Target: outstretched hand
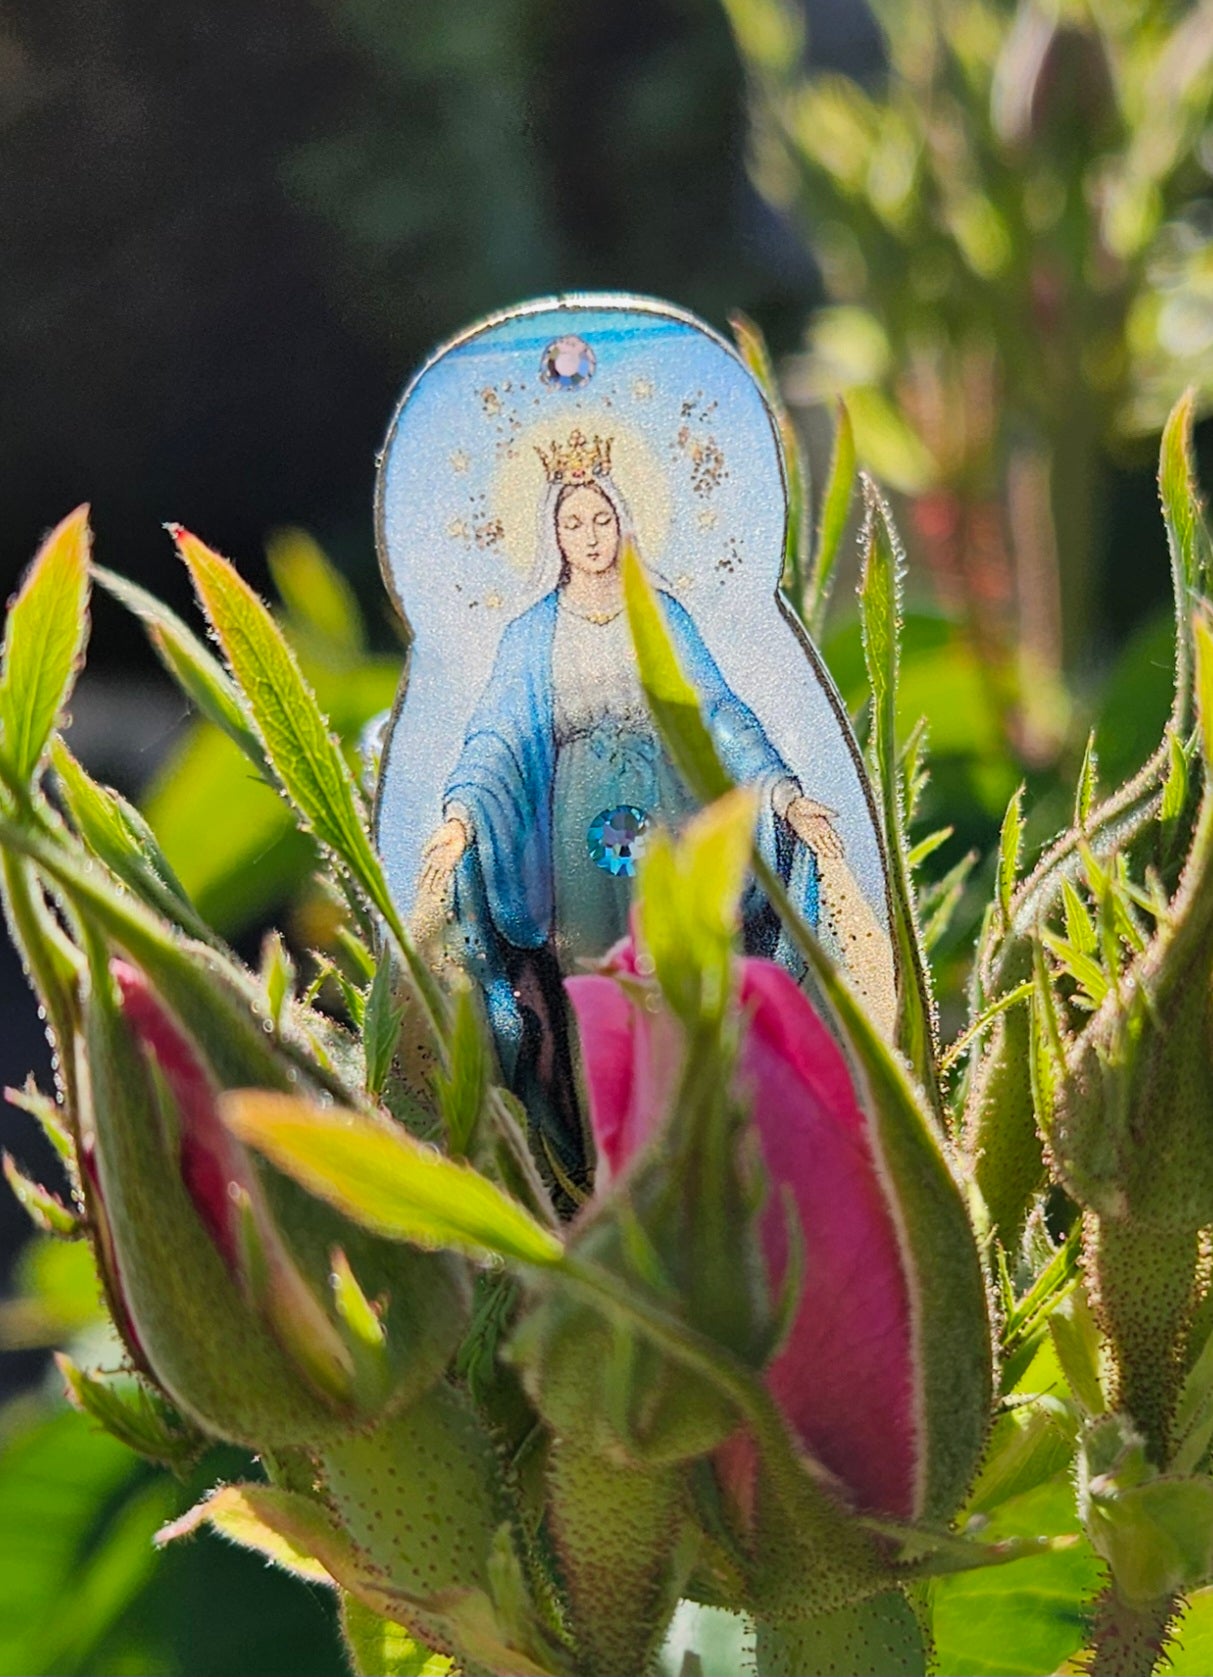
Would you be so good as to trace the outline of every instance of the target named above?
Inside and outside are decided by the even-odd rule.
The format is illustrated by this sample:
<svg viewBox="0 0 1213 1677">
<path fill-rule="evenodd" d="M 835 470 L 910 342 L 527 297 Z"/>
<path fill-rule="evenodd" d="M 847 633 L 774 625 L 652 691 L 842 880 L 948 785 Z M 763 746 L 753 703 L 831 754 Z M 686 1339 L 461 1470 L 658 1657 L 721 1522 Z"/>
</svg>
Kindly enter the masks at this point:
<svg viewBox="0 0 1213 1677">
<path fill-rule="evenodd" d="M 464 823 L 456 817 L 450 817 L 433 834 L 422 848 L 422 865 L 419 881 L 420 891 L 425 894 L 439 895 L 444 892 L 448 881 L 468 847 L 468 834 Z"/>
<path fill-rule="evenodd" d="M 833 824 L 837 816 L 836 811 L 802 794 L 788 806 L 785 818 L 798 838 L 820 858 L 841 859 L 844 854 L 844 845 Z"/>
</svg>

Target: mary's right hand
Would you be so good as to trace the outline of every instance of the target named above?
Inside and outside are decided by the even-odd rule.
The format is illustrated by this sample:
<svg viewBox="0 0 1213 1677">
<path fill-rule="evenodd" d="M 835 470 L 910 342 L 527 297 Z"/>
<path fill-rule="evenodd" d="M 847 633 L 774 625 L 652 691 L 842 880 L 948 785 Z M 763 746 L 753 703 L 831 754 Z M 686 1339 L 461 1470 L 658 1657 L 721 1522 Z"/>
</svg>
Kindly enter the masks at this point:
<svg viewBox="0 0 1213 1677">
<path fill-rule="evenodd" d="M 444 892 L 449 879 L 467 849 L 469 836 L 463 821 L 453 816 L 443 823 L 423 846 L 419 884 L 421 892 L 437 894 Z"/>
</svg>

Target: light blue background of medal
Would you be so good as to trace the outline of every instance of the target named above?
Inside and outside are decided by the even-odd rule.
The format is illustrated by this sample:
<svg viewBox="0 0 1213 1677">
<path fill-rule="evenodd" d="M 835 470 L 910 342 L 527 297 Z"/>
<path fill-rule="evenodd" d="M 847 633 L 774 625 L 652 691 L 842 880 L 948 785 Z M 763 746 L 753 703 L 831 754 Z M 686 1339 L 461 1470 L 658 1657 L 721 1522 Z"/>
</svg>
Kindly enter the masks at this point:
<svg viewBox="0 0 1213 1677">
<path fill-rule="evenodd" d="M 670 516 L 663 549 L 643 555 L 689 612 L 734 692 L 751 707 L 807 794 L 834 808 L 849 865 L 882 926 L 888 923 L 881 854 L 853 753 L 817 671 L 775 601 L 784 545 L 785 493 L 778 449 L 767 405 L 752 377 L 732 351 L 706 329 L 659 306 L 599 298 L 564 299 L 491 322 L 436 354 L 405 394 L 382 457 L 379 490 L 380 557 L 414 635 L 403 697 L 385 747 L 378 798 L 377 841 L 393 896 L 406 920 L 413 907 L 422 846 L 442 820 L 442 790 L 459 754 L 469 716 L 485 685 L 504 626 L 543 593 L 499 548 L 480 548 L 448 533 L 453 519 L 470 519 L 470 495 L 485 494 L 479 518 L 493 517 L 492 485 L 500 465 L 498 425 L 484 412 L 481 391 L 511 382 L 503 407 L 512 403 L 525 431 L 541 421 L 562 444 L 575 427 L 607 436 L 613 420 L 642 432 L 657 461 L 669 465 Z M 691 429 L 715 435 L 725 454 L 728 475 L 706 499 L 693 492 L 688 465 L 673 449 L 685 398 L 718 403 L 709 423 Z M 595 350 L 596 374 L 581 390 L 558 390 L 541 382 L 539 366 L 546 345 L 566 334 L 578 334 Z M 741 560 L 732 571 L 715 568 L 733 539 Z M 718 514 L 714 528 L 704 531 L 696 520 L 706 504 Z M 639 400 L 632 391 L 637 380 L 652 384 L 652 394 Z M 457 475 L 450 456 L 463 452 L 469 467 Z M 670 585 L 685 574 L 693 585 L 681 591 Z"/>
</svg>

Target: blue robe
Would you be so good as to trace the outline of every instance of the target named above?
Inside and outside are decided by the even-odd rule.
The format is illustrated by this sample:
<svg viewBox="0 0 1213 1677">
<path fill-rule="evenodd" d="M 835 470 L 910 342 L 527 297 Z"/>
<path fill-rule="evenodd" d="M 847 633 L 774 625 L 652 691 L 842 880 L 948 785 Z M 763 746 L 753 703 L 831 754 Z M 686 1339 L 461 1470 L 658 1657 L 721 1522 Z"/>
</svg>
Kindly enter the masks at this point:
<svg viewBox="0 0 1213 1677">
<path fill-rule="evenodd" d="M 526 999 L 519 994 L 517 951 L 542 951 L 551 945 L 557 894 L 553 873 L 556 759 L 552 671 L 559 591 L 553 590 L 506 626 L 490 677 L 468 724 L 460 758 L 446 786 L 445 803 L 464 806 L 472 818 L 474 837 L 455 874 L 455 914 L 464 942 L 466 963 L 482 988 L 506 1079 L 512 1084 L 526 1035 Z M 775 784 L 790 772 L 751 711 L 731 690 L 685 608 L 664 590 L 659 595 L 681 666 L 699 694 L 703 714 L 726 770 L 736 782 Z M 818 872 L 812 852 L 794 843 L 787 827 L 775 817 L 769 796 L 762 801 L 757 838 L 763 854 L 786 881 L 803 915 L 815 928 L 818 921 Z M 747 950 L 780 960 L 801 977 L 799 960 L 784 938 L 765 899 L 752 882 L 742 904 Z M 549 1010 L 559 1007 L 559 998 L 549 997 Z"/>
</svg>

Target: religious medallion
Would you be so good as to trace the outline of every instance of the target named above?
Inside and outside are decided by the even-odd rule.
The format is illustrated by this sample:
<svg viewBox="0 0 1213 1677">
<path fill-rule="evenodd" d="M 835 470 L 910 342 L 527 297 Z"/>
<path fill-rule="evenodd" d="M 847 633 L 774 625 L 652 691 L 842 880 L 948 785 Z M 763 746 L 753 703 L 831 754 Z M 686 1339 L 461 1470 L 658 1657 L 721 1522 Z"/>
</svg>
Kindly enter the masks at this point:
<svg viewBox="0 0 1213 1677">
<path fill-rule="evenodd" d="M 587 1154 L 562 977 L 603 955 L 626 933 L 636 860 L 655 825 L 677 828 L 696 807 L 653 727 L 637 674 L 621 589 L 620 554 L 632 542 L 658 593 L 673 641 L 729 774 L 761 789 L 758 843 L 798 907 L 891 1035 L 895 998 L 884 858 L 862 763 L 843 705 L 818 656 L 779 593 L 788 510 L 777 425 L 759 386 L 731 346 L 696 318 L 661 303 L 631 296 L 581 295 L 530 303 L 480 323 L 439 350 L 413 379 L 398 408 L 381 458 L 377 530 L 385 580 L 413 636 L 405 679 L 383 751 L 377 805 L 377 842 L 399 910 L 431 961 L 456 963 L 480 989 L 505 1081 L 526 1105 L 537 1155 L 555 1184 L 584 1184 Z M 803 975 L 801 962 L 763 893 L 751 882 L 742 906 L 744 948 Z"/>
</svg>

